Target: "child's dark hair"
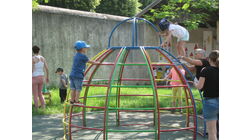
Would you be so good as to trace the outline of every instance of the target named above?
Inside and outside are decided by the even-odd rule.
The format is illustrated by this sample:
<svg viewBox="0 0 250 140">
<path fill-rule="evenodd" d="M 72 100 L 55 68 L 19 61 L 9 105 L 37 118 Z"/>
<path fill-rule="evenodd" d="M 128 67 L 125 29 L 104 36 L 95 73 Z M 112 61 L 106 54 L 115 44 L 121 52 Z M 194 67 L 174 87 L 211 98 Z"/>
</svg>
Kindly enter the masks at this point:
<svg viewBox="0 0 250 140">
<path fill-rule="evenodd" d="M 38 54 L 40 50 L 40 48 L 39 47 L 35 45 L 35 46 L 32 47 L 32 50 L 34 54 Z"/>
<path fill-rule="evenodd" d="M 219 66 L 219 51 L 217 50 L 213 50 L 209 55 L 210 62 L 211 61 L 215 63 L 218 68 Z"/>
</svg>

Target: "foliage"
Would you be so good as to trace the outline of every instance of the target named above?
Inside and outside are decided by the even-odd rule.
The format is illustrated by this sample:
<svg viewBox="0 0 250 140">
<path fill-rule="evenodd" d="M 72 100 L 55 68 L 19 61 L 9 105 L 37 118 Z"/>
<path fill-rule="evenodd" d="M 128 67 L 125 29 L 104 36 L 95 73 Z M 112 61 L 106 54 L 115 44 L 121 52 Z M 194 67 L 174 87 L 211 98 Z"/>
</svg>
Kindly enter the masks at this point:
<svg viewBox="0 0 250 140">
<path fill-rule="evenodd" d="M 101 0 L 38 0 L 39 4 L 52 6 L 57 7 L 65 8 L 70 9 L 80 10 L 89 11 L 94 11 L 96 7 L 97 6 L 99 5 Z"/>
<path fill-rule="evenodd" d="M 38 5 L 38 4 L 37 0 L 32 0 L 32 9 L 35 10 L 37 9 Z"/>
<path fill-rule="evenodd" d="M 166 17 L 171 21 L 174 22 L 182 23 L 189 29 L 194 29 L 198 28 L 199 24 L 206 24 L 208 20 L 215 17 L 211 17 L 212 13 L 216 12 L 218 13 L 219 8 L 219 4 L 218 0 L 167 0 L 160 8 L 152 9 L 150 10 L 150 14 L 146 15 L 145 16 L 146 19 L 153 21 L 159 20 L 160 19 Z"/>
<path fill-rule="evenodd" d="M 102 0 L 99 6 L 97 7 L 96 12 L 101 13 L 105 13 L 114 15 L 127 16 L 132 16 L 139 12 L 140 10 L 139 8 L 141 5 L 142 4 L 137 1 L 139 0 Z"/>
<path fill-rule="evenodd" d="M 139 8 L 142 9 L 143 9 L 155 0 L 139 0 L 139 2 L 143 5 Z"/>
</svg>

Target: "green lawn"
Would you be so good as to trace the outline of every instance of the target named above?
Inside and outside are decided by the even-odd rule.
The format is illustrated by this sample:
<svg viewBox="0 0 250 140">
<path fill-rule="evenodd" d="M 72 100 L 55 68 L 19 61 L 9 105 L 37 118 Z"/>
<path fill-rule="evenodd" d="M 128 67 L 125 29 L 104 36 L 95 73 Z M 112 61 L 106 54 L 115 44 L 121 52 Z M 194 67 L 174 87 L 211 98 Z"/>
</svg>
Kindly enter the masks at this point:
<svg viewBox="0 0 250 140">
<path fill-rule="evenodd" d="M 50 90 L 50 91 L 52 95 L 52 103 L 47 105 L 45 110 L 41 109 L 36 110 L 35 112 L 34 105 L 32 102 L 32 114 L 35 115 L 56 114 L 63 113 L 64 105 L 60 103 L 59 91 L 55 88 L 51 89 Z M 138 97 L 132 96 L 122 96 L 121 99 L 121 107 L 130 107 L 139 108 L 152 107 L 153 105 L 153 96 L 143 96 Z M 87 101 L 87 105 L 90 106 L 104 106 L 105 102 L 105 98 L 103 97 L 97 97 L 94 95 L 105 95 L 107 90 L 107 88 L 101 87 L 91 87 L 89 91 L 89 97 Z M 170 89 L 158 89 L 159 100 L 161 108 L 162 107 L 171 107 L 172 105 L 172 90 Z M 121 91 L 122 94 L 150 94 L 152 95 L 152 89 L 148 88 L 122 88 Z M 110 106 L 116 107 L 115 106 L 116 102 L 116 98 L 112 97 L 117 89 L 113 87 L 112 92 L 110 99 Z M 199 95 L 198 90 L 194 89 L 192 89 L 193 94 L 196 99 L 200 99 Z M 196 102 L 198 113 L 201 113 L 201 104 L 200 102 Z M 77 112 L 81 111 L 81 108 L 78 108 L 73 111 Z M 87 111 L 92 111 L 97 110 L 99 109 L 87 109 Z M 83 89 L 81 95 L 82 96 L 85 89 Z M 185 99 L 183 99 L 183 103 L 185 103 Z"/>
</svg>

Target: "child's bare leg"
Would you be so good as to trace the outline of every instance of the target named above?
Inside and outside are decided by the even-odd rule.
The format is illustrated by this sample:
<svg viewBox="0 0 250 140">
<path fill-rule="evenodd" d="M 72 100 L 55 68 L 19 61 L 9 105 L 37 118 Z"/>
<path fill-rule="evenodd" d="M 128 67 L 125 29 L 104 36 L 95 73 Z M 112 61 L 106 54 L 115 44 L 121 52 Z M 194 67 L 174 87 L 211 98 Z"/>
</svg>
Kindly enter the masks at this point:
<svg viewBox="0 0 250 140">
<path fill-rule="evenodd" d="M 71 89 L 71 97 L 70 101 L 73 102 L 75 101 L 76 91 L 76 90 Z"/>
<path fill-rule="evenodd" d="M 185 51 L 184 47 L 185 45 L 185 41 L 181 41 L 177 42 L 177 45 L 178 55 L 183 56 L 185 56 Z"/>
<path fill-rule="evenodd" d="M 176 88 L 172 88 L 173 98 L 172 103 L 173 107 L 176 107 L 176 92 L 177 92 Z"/>
<path fill-rule="evenodd" d="M 180 48 L 179 43 L 178 41 L 176 47 L 177 51 L 177 55 L 178 57 L 181 56 Z"/>
<path fill-rule="evenodd" d="M 217 140 L 216 124 L 217 120 L 210 120 L 212 121 L 207 121 L 206 123 L 208 130 L 208 140 Z"/>
<path fill-rule="evenodd" d="M 182 88 L 180 86 L 178 89 L 178 95 L 177 93 L 178 98 L 178 102 L 179 106 L 182 106 Z"/>
<path fill-rule="evenodd" d="M 79 100 L 80 93 L 81 91 L 76 90 L 75 94 L 76 92 L 75 98 L 75 102 L 78 102 Z"/>
</svg>

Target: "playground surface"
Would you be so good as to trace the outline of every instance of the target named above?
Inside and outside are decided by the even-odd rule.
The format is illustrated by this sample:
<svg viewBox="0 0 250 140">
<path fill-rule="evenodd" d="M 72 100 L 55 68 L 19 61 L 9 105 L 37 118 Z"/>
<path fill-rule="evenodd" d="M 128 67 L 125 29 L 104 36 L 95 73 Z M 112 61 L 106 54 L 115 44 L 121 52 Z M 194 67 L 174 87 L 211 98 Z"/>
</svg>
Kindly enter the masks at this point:
<svg viewBox="0 0 250 140">
<path fill-rule="evenodd" d="M 63 114 L 58 114 L 54 115 L 40 115 L 32 117 L 32 140 L 62 140 L 63 134 L 63 129 L 62 120 Z M 146 132 L 140 133 L 136 132 L 122 133 L 109 133 L 109 140 L 122 140 L 133 139 L 133 140 L 137 139 L 150 140 L 154 139 L 154 133 L 150 132 Z M 145 113 L 121 113 L 121 117 L 123 118 L 122 124 L 126 124 L 128 122 L 135 122 L 139 124 L 152 124 L 152 115 Z M 161 133 L 161 140 L 192 140 L 193 133 L 190 131 L 175 131 L 173 132 L 165 132 Z M 185 125 L 185 120 L 183 115 L 177 113 L 173 114 L 166 113 L 162 114 L 161 121 L 168 126 L 170 125 L 181 126 Z M 78 131 L 77 133 L 73 133 L 73 140 L 88 140 L 99 139 L 99 140 L 103 139 L 102 135 L 99 131 L 95 131 L 88 130 L 84 131 Z M 98 116 L 103 114 L 97 113 L 91 113 L 88 118 L 90 118 L 87 124 L 100 123 L 102 126 L 102 118 Z M 136 125 L 128 128 L 140 130 L 141 129 L 146 129 L 150 126 L 140 125 Z M 207 138 L 202 137 L 198 133 L 197 140 L 206 140 Z M 198 125 L 199 123 L 198 129 L 202 129 L 202 121 L 198 120 Z M 118 128 L 114 127 L 114 128 L 119 129 L 125 129 L 127 128 L 122 126 Z M 80 123 L 76 118 L 75 123 Z"/>
</svg>

